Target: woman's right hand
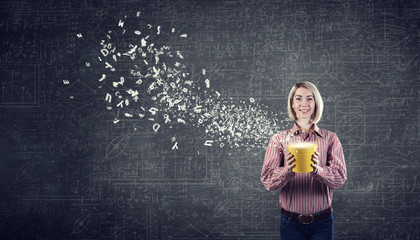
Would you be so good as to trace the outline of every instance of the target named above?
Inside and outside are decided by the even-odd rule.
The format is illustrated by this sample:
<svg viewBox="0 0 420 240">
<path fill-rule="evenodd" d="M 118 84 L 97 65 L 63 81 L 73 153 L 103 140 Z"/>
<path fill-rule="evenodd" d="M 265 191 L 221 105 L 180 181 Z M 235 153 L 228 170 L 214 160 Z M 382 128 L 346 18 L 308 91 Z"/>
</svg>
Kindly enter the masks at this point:
<svg viewBox="0 0 420 240">
<path fill-rule="evenodd" d="M 295 157 L 286 149 L 285 162 L 285 167 L 289 169 L 289 171 L 292 171 L 292 168 L 296 166 L 295 165 L 293 162 L 296 160 L 292 157 Z"/>
</svg>

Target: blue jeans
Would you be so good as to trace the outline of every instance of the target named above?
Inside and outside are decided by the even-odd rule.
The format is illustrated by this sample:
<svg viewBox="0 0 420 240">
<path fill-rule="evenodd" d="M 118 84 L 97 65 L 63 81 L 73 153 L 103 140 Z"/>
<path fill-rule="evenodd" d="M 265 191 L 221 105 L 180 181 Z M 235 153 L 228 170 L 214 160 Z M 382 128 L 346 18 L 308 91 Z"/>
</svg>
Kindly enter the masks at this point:
<svg viewBox="0 0 420 240">
<path fill-rule="evenodd" d="M 324 219 L 320 219 L 310 224 L 303 224 L 296 220 L 290 219 L 282 215 L 281 216 L 280 231 L 281 239 L 284 240 L 333 240 L 334 236 L 333 237 L 334 225 L 333 212 L 329 217 Z"/>
</svg>

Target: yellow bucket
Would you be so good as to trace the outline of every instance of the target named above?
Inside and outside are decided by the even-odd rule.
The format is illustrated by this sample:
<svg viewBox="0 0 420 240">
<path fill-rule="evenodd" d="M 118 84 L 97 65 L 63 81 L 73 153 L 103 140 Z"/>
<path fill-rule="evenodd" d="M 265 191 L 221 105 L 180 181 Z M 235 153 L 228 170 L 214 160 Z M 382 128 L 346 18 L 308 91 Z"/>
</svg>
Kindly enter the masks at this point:
<svg viewBox="0 0 420 240">
<path fill-rule="evenodd" d="M 294 143 L 288 145 L 287 148 L 289 151 L 294 157 L 295 161 L 294 160 L 295 167 L 291 168 L 293 172 L 304 173 L 313 171 L 313 167 L 310 165 L 314 162 L 311 161 L 312 157 L 315 153 L 315 152 L 318 147 L 318 145 L 313 143 Z M 311 131 L 313 130 L 307 129 Z"/>
</svg>

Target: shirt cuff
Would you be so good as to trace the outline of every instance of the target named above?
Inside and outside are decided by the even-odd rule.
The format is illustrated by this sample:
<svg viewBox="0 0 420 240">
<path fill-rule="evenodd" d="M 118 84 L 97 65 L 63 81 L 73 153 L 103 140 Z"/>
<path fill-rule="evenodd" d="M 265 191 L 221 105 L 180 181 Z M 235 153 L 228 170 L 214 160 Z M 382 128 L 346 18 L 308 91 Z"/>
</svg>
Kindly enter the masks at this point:
<svg viewBox="0 0 420 240">
<path fill-rule="evenodd" d="M 322 178 L 324 175 L 324 171 L 322 167 L 318 167 L 317 172 L 312 175 L 317 178 Z"/>
<path fill-rule="evenodd" d="M 279 171 L 282 176 L 284 176 L 284 179 L 288 179 L 293 177 L 293 175 L 294 177 L 296 173 L 289 169 L 290 168 L 284 167 L 279 170 L 281 171 Z"/>
</svg>

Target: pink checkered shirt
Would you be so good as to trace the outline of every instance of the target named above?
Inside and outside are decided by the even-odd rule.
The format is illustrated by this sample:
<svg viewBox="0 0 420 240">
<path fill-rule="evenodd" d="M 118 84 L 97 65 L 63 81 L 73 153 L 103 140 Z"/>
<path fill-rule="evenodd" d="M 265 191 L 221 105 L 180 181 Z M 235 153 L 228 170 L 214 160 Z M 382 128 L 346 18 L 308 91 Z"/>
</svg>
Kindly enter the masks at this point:
<svg viewBox="0 0 420 240">
<path fill-rule="evenodd" d="M 311 214 L 316 213 L 331 207 L 333 194 L 333 190 L 341 187 L 347 179 L 347 174 L 345 161 L 341 142 L 335 133 L 319 128 L 314 123 L 311 127 L 314 133 L 310 132 L 309 136 L 305 139 L 305 134 L 301 131 L 295 131 L 300 128 L 295 122 L 292 129 L 282 131 L 271 137 L 265 156 L 261 174 L 261 179 L 266 189 L 271 191 L 281 189 L 279 199 L 280 207 L 288 211 L 304 214 Z M 284 165 L 284 157 L 287 145 L 295 142 L 309 142 L 319 144 L 319 162 L 320 168 L 316 174 L 310 173 L 295 173 L 287 169 Z"/>
</svg>

